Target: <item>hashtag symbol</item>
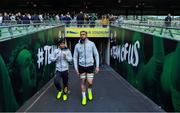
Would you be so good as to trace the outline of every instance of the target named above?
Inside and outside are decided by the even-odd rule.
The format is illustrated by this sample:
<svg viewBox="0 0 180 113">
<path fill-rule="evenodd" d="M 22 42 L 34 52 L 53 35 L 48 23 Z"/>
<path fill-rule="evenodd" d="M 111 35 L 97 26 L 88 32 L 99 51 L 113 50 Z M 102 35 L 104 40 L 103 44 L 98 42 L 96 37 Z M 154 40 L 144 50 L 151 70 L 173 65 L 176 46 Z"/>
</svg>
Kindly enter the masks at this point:
<svg viewBox="0 0 180 113">
<path fill-rule="evenodd" d="M 38 48 L 40 49 L 38 49 L 38 55 L 37 53 L 38 59 L 37 64 L 38 62 L 38 67 L 39 69 L 42 64 L 43 66 L 44 55 L 43 57 L 44 53 L 43 49 Z"/>
</svg>

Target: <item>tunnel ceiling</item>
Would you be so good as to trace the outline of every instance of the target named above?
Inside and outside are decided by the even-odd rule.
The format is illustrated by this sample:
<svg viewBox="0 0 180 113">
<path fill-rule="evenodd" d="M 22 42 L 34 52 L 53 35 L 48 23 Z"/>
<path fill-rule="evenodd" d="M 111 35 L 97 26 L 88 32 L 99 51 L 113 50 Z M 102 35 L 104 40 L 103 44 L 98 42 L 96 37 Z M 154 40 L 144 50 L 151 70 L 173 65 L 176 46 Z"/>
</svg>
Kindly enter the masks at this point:
<svg viewBox="0 0 180 113">
<path fill-rule="evenodd" d="M 66 9 L 73 10 L 79 9 L 80 11 L 81 9 L 83 10 L 85 9 L 90 11 L 96 9 L 96 10 L 100 10 L 102 9 L 106 11 L 113 10 L 122 10 L 123 13 L 127 13 L 128 11 L 134 13 L 133 11 L 137 10 L 142 11 L 143 9 L 144 13 L 152 12 L 161 13 L 166 13 L 170 12 L 175 13 L 173 12 L 178 13 L 180 9 L 180 1 L 178 0 L 1 0 L 1 4 L 0 5 L 1 9 L 10 9 L 14 8 L 23 9 L 30 9 L 28 10 L 35 9 L 46 9 L 44 10 L 51 9 L 58 9 L 62 10 Z"/>
</svg>

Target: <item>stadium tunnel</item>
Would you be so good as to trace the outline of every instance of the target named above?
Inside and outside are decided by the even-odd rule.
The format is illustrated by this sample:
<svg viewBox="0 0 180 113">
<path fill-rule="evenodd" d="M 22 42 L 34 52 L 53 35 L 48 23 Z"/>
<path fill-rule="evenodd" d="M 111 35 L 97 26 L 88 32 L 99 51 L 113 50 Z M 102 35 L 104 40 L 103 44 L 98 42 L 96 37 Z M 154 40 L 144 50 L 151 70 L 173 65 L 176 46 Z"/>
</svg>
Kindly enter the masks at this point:
<svg viewBox="0 0 180 113">
<path fill-rule="evenodd" d="M 75 111 L 82 112 L 106 112 L 104 111 L 113 112 L 121 111 L 126 112 L 164 112 L 163 108 L 168 111 L 173 111 L 171 110 L 179 111 L 179 96 L 178 69 L 179 65 L 175 59 L 178 59 L 180 54 L 179 52 L 180 48 L 179 40 L 166 37 L 163 38 L 156 34 L 149 34 L 146 28 L 143 25 L 141 31 L 130 29 L 124 26 L 112 26 L 105 28 L 101 27 L 89 28 L 76 28 L 70 27 L 68 28 L 63 25 L 43 27 L 43 25 L 39 25 L 42 29 L 37 30 L 37 26 L 33 32 L 33 30 L 24 35 L 20 34 L 16 36 L 8 38 L 1 40 L 0 48 L 0 73 L 1 81 L 0 85 L 3 93 L 1 93 L 1 111 L 33 112 L 71 112 Z M 95 76 L 94 93 L 95 91 L 93 102 L 88 102 L 87 106 L 81 106 L 80 88 L 78 88 L 79 80 L 72 64 L 70 67 L 69 75 L 70 81 L 70 93 L 68 101 L 64 102 L 56 100 L 56 90 L 53 84 L 54 70 L 54 64 L 48 61 L 48 57 L 53 50 L 58 47 L 55 44 L 59 38 L 65 37 L 67 46 L 71 49 L 72 53 L 74 52 L 74 48 L 79 39 L 80 31 L 88 31 L 88 37 L 96 44 L 100 57 L 100 73 Z M 99 34 L 93 31 L 97 31 L 100 30 Z M 34 27 L 30 27 L 26 29 L 31 29 Z M 169 43 L 171 44 L 171 48 L 169 48 Z M 29 30 L 25 30 L 22 32 L 26 32 Z M 170 63 L 172 67 L 168 67 Z M 7 88 L 1 86 L 7 86 Z M 171 77 L 174 79 L 169 79 Z"/>
<path fill-rule="evenodd" d="M 166 112 L 180 112 L 180 68 L 180 38 L 180 6 L 179 0 L 1 0 L 0 25 L 0 112 Z M 64 102 L 56 99 L 57 91 L 53 84 L 54 72 L 55 64 L 49 61 L 49 55 L 58 47 L 56 45 L 58 38 L 65 38 L 67 46 L 71 49 L 73 55 L 75 44 L 79 41 L 80 31 L 88 31 L 88 38 L 96 44 L 100 57 L 100 72 L 95 75 L 93 90 L 94 98 L 92 102 L 88 101 L 86 106 L 81 106 L 81 97 L 80 82 L 77 76 L 73 65 L 70 65 L 69 76 L 69 85 L 70 91 L 68 101 Z M 73 17 L 78 16 L 81 10 L 85 15 L 89 14 L 90 18 L 93 14 L 97 21 L 91 25 L 91 22 L 81 28 L 76 27 L 76 18 L 73 18 L 69 25 L 71 27 L 65 27 L 65 21 L 56 18 L 62 14 Z M 100 20 L 103 15 L 109 15 L 109 19 L 111 18 L 110 24 L 106 29 L 101 25 Z M 164 19 L 170 12 L 172 20 L 170 25 L 168 21 L 166 25 Z M 25 18 L 21 19 L 19 18 L 25 16 L 28 21 L 25 21 Z M 6 19 L 2 20 L 4 15 Z M 94 28 L 88 28 L 89 25 Z M 5 11 L 8 14 L 5 16 Z"/>
</svg>

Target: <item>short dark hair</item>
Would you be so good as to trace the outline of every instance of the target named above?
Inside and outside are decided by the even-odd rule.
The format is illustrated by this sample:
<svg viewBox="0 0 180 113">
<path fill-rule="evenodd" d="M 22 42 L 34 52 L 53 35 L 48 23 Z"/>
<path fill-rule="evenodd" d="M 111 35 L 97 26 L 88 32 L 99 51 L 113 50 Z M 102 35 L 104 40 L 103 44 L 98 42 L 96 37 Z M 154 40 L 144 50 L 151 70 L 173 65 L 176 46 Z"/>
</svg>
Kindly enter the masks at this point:
<svg viewBox="0 0 180 113">
<path fill-rule="evenodd" d="M 83 32 L 87 34 L 87 31 L 80 31 L 80 34 Z"/>
<path fill-rule="evenodd" d="M 58 41 L 58 45 L 60 45 L 62 43 L 66 44 L 65 43 L 65 39 L 61 38 L 63 39 L 59 39 Z"/>
</svg>

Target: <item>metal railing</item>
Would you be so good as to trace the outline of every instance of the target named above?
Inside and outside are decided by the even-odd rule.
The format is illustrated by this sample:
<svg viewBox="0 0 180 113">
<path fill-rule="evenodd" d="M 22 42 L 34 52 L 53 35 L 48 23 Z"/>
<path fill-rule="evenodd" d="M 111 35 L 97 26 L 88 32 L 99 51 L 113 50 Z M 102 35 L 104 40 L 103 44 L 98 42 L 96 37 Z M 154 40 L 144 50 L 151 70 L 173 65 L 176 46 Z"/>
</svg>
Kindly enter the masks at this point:
<svg viewBox="0 0 180 113">
<path fill-rule="evenodd" d="M 100 20 L 92 21 L 79 21 L 73 20 L 69 21 L 51 20 L 44 20 L 42 21 L 27 21 L 31 23 L 29 24 L 23 24 L 21 23 L 26 23 L 26 21 L 19 22 L 19 21 L 15 23 L 14 21 L 14 23 L 10 21 L 4 21 L 4 22 L 0 27 L 0 40 L 5 40 L 3 39 L 11 38 L 16 36 L 23 35 L 34 32 L 36 32 L 36 31 L 48 28 L 55 26 L 63 25 L 66 27 L 80 27 L 78 28 L 85 27 L 100 27 L 109 28 L 110 25 L 113 25 L 123 27 L 129 29 L 135 30 L 147 33 L 152 33 L 150 34 L 162 36 L 170 38 L 177 38 L 179 41 L 180 37 L 180 21 L 173 21 L 170 26 L 167 27 L 163 21 L 146 21 L 142 22 L 132 21 L 128 20 L 128 21 L 125 20 L 121 22 L 115 21 L 111 21 L 106 24 L 103 25 Z"/>
<path fill-rule="evenodd" d="M 38 24 L 38 23 L 51 25 L 62 24 L 67 25 L 67 27 L 75 27 L 77 26 L 88 27 L 86 26 L 91 27 L 101 27 L 102 25 L 101 20 L 90 20 L 78 21 L 74 19 L 68 21 L 62 20 L 51 19 L 49 20 L 29 20 L 13 21 L 10 20 L 2 21 L 2 23 L 0 23 L 0 26 L 9 26 L 13 25 L 28 24 Z M 130 24 L 147 25 L 151 26 L 151 25 L 163 27 L 166 27 L 166 23 L 162 20 L 149 20 L 145 21 L 133 20 L 120 20 L 121 22 L 120 21 L 119 23 L 119 19 L 117 19 L 113 21 L 108 21 L 107 25 L 112 24 L 118 24 L 125 23 Z M 177 27 L 175 28 L 180 28 L 180 21 L 172 21 L 170 24 L 170 26 L 174 28 Z"/>
<path fill-rule="evenodd" d="M 45 20 L 41 22 L 39 21 L 19 21 L 15 22 L 7 21 L 3 21 L 3 22 L 0 26 L 0 41 L 1 41 L 13 38 L 17 36 L 24 35 L 34 32 L 36 32 L 40 30 L 50 28 L 50 27 L 64 25 L 66 27 L 109 27 L 109 24 L 107 25 L 102 26 L 100 23 L 101 22 L 93 21 L 95 22 L 89 21 L 90 22 L 80 21 L 70 21 L 72 22 L 66 21 L 49 20 Z M 30 23 L 28 24 L 23 24 L 25 23 Z"/>
<path fill-rule="evenodd" d="M 159 26 L 166 27 L 166 22 L 163 20 L 148 20 L 144 21 L 136 20 L 123 20 L 123 23 L 137 24 L 146 25 L 150 25 Z M 170 22 L 171 26 L 171 27 L 175 27 L 180 28 L 180 21 L 174 20 Z"/>
<path fill-rule="evenodd" d="M 43 21 L 37 20 L 27 20 L 17 21 L 13 21 L 7 20 L 9 21 L 3 21 L 3 23 L 0 23 L 0 26 L 10 26 L 14 25 L 27 24 L 36 24 L 38 23 L 52 25 L 58 25 L 56 24 L 61 25 L 66 25 L 66 27 L 102 27 L 102 24 L 100 20 L 93 20 L 95 21 L 91 20 L 86 21 L 88 20 L 80 21 L 78 21 L 73 19 L 68 21 L 62 20 L 62 21 L 54 19 L 50 19 L 52 20 L 41 20 Z M 108 26 L 110 22 L 109 22 L 105 25 L 103 26 Z"/>
<path fill-rule="evenodd" d="M 54 26 L 54 24 L 40 23 L 33 23 L 29 24 L 20 24 L 6 25 L 0 26 L 0 41 L 2 41 L 13 38 L 18 36 L 25 35 L 30 33 L 37 32 L 37 31 L 50 28 Z"/>
<path fill-rule="evenodd" d="M 122 23 L 120 24 L 113 24 L 113 25 L 122 27 L 123 28 L 134 30 L 142 32 L 149 33 L 155 35 L 156 35 L 167 38 L 172 38 L 178 40 L 180 40 L 180 27 L 160 25 L 156 25 L 150 24 L 152 25 L 148 24 L 136 23 L 131 24 L 133 23 Z"/>
</svg>

